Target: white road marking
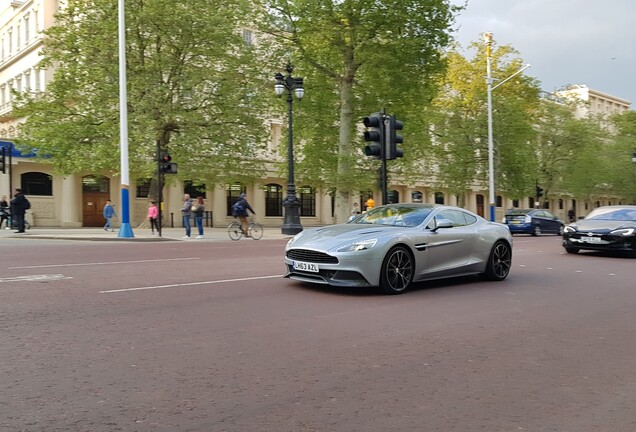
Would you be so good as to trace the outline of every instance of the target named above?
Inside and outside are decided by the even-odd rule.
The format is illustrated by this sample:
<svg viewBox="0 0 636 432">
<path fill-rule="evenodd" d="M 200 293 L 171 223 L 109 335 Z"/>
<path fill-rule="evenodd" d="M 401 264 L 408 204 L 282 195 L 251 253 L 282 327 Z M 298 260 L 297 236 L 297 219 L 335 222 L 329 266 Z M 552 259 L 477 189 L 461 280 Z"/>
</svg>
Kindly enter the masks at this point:
<svg viewBox="0 0 636 432">
<path fill-rule="evenodd" d="M 9 269 L 28 269 L 37 268 L 60 267 L 87 266 L 100 265 L 122 264 L 143 263 L 161 262 L 170 261 L 176 261 L 197 260 L 201 259 L 197 257 L 193 257 L 191 258 L 180 258 L 166 259 L 144 260 L 119 261 L 113 262 L 101 262 L 81 263 L 59 264 L 42 265 L 28 266 L 23 266 L 9 267 Z"/>
<path fill-rule="evenodd" d="M 111 290 L 99 291 L 99 293 L 116 293 L 134 291 L 149 290 L 169 288 L 180 287 L 193 286 L 211 284 L 215 284 L 236 282 L 257 280 L 264 279 L 278 278 L 282 278 L 282 275 L 271 275 L 267 276 L 263 276 L 222 280 L 206 281 L 165 285 L 141 287 Z"/>
<path fill-rule="evenodd" d="M 42 275 L 31 275 L 11 277 L 4 278 L 0 278 L 0 283 L 11 282 L 19 282 L 40 281 L 46 281 L 67 279 L 71 279 L 72 277 L 65 276 L 61 274 L 44 274 Z"/>
</svg>

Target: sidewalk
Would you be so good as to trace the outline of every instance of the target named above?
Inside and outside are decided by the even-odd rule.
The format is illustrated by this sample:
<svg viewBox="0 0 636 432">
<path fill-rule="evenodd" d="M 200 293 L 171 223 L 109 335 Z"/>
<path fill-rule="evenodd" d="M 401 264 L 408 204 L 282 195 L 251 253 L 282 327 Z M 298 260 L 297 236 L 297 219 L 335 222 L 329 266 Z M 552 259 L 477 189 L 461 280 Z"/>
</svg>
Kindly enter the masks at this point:
<svg viewBox="0 0 636 432">
<path fill-rule="evenodd" d="M 132 228 L 134 237 L 118 237 L 118 228 L 113 232 L 96 227 L 92 228 L 70 228 L 48 227 L 34 227 L 19 235 L 13 230 L 0 229 L 0 238 L 24 238 L 78 240 L 99 241 L 194 241 L 198 242 L 221 241 L 232 241 L 228 235 L 227 228 L 222 227 L 216 228 L 204 228 L 204 239 L 196 239 L 197 233 L 196 227 L 191 233 L 191 238 L 187 239 L 182 238 L 185 234 L 184 228 L 162 228 L 162 237 L 153 236 L 149 228 Z M 261 240 L 288 239 L 293 236 L 281 234 L 281 227 L 271 228 L 266 227 Z M 240 241 L 254 240 L 242 237 Z"/>
</svg>

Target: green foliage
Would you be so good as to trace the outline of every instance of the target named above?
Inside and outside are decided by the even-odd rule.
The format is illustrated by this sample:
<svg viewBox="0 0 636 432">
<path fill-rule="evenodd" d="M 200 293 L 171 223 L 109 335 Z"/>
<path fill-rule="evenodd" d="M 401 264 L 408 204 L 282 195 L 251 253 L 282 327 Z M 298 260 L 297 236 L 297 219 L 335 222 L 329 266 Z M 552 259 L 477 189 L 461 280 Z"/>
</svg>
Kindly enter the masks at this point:
<svg viewBox="0 0 636 432">
<path fill-rule="evenodd" d="M 477 51 L 472 59 L 466 59 L 456 51 L 448 53 L 448 70 L 441 82 L 442 91 L 434 101 L 435 113 L 431 130 L 434 136 L 433 152 L 437 168 L 435 180 L 439 185 L 460 196 L 477 181 L 484 187 L 488 185 L 488 111 L 486 77 L 486 54 L 483 45 L 473 44 Z M 539 86 L 534 79 L 520 75 L 492 91 L 493 141 L 493 167 L 497 192 L 521 197 L 534 181 L 536 166 L 535 152 L 532 144 L 535 134 L 533 126 L 537 111 Z M 523 66 L 515 50 L 507 45 L 492 50 L 491 69 L 495 84 L 515 74 Z"/>
<path fill-rule="evenodd" d="M 262 172 L 262 163 L 255 157 L 269 137 L 263 119 L 271 93 L 270 85 L 260 77 L 255 51 L 243 42 L 240 29 L 248 13 L 255 14 L 247 0 L 219 0 L 212 8 L 207 0 L 190 0 L 186 2 L 126 0 L 126 34 L 129 164 L 135 176 L 145 177 L 154 171 L 156 144 L 169 149 L 183 178 L 212 183 L 233 179 L 258 178 Z M 42 67 L 56 66 L 54 78 L 41 98 L 22 95 L 16 115 L 29 117 L 22 127 L 20 145 L 24 148 L 36 148 L 40 155 L 48 156 L 58 172 L 67 173 L 83 170 L 119 172 L 119 84 L 117 3 L 109 0 L 69 0 L 56 18 L 56 25 L 47 30 Z"/>
<path fill-rule="evenodd" d="M 395 167 L 417 163 L 418 148 L 426 147 L 428 140 L 422 114 L 435 93 L 435 75 L 443 72 L 445 64 L 441 56 L 450 41 L 449 31 L 458 8 L 443 0 L 387 0 L 370 2 L 358 0 L 269 0 L 268 5 L 273 12 L 270 32 L 288 40 L 288 49 L 292 52 L 297 73 L 305 78 L 306 100 L 296 106 L 294 133 L 304 143 L 298 154 L 298 174 L 304 180 L 321 183 L 325 187 L 336 192 L 336 216 L 342 220 L 350 214 L 346 202 L 349 192 L 375 187 L 377 162 L 363 157 L 360 121 L 363 117 L 384 108 L 405 123 L 405 160 L 396 163 Z M 409 171 L 402 167 L 396 173 Z"/>
</svg>

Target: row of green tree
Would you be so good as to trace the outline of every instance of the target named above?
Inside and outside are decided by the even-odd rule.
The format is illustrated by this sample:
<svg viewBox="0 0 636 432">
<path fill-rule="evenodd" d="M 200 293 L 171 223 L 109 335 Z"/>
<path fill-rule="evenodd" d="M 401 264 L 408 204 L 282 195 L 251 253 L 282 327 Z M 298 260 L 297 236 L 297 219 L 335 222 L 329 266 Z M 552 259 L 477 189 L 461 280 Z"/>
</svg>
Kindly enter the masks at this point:
<svg viewBox="0 0 636 432">
<path fill-rule="evenodd" d="M 297 181 L 334 192 L 337 221 L 346 220 L 350 194 L 374 187 L 377 161 L 363 157 L 360 118 L 383 108 L 404 122 L 403 158 L 390 164 L 393 182 L 433 184 L 461 197 L 476 182 L 487 186 L 487 116 L 484 48 L 474 43 L 472 59 L 461 54 L 452 39 L 454 20 L 463 9 L 445 0 L 262 0 L 189 0 L 183 3 L 170 0 L 125 0 L 130 176 L 149 177 L 154 173 L 156 145 L 168 149 L 179 166 L 179 177 L 203 184 L 247 183 L 261 179 L 267 167 L 263 159 L 272 136 L 269 119 L 285 117 L 286 103 L 273 95 L 273 76 L 292 62 L 296 75 L 304 77 L 305 99 L 294 103 L 294 128 Z M 28 119 L 21 127 L 19 145 L 26 149 L 36 149 L 59 173 L 119 171 L 118 13 L 116 2 L 109 0 L 69 0 L 46 33 L 42 67 L 56 71 L 44 95 L 17 94 L 15 115 Z M 514 199 L 532 195 L 536 181 L 549 193 L 570 193 L 575 199 L 617 195 L 634 202 L 636 179 L 630 156 L 636 144 L 636 116 L 632 112 L 615 119 L 617 133 L 612 135 L 603 130 L 595 119 L 575 119 L 570 106 L 541 99 L 539 81 L 521 75 L 495 90 L 493 108 L 496 191 Z M 522 63 L 516 50 L 502 45 L 492 52 L 493 77 L 502 79 L 516 72 Z M 285 176 L 286 163 L 280 163 L 280 174 Z"/>
</svg>

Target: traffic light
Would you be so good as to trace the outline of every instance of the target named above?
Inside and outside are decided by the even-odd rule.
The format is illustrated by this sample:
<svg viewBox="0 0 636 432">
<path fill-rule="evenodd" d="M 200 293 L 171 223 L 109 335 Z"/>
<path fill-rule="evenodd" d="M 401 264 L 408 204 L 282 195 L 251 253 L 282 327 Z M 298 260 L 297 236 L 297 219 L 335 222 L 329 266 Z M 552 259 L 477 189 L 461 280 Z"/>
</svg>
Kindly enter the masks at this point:
<svg viewBox="0 0 636 432">
<path fill-rule="evenodd" d="M 168 153 L 162 153 L 159 160 L 160 166 L 160 172 L 166 174 L 176 174 L 177 172 L 177 164 L 171 162 L 172 158 L 171 157 Z"/>
<path fill-rule="evenodd" d="M 389 147 L 387 151 L 387 160 L 392 160 L 403 157 L 403 150 L 396 147 L 403 142 L 403 138 L 401 135 L 397 135 L 397 131 L 402 130 L 403 128 L 403 122 L 396 119 L 395 115 L 391 115 L 389 118 L 389 129 L 388 133 L 389 137 L 388 141 Z"/>
<path fill-rule="evenodd" d="M 6 147 L 2 147 L 1 149 L 0 164 L 0 173 L 1 171 L 4 175 L 6 172 Z"/>
<path fill-rule="evenodd" d="M 538 198 L 543 196 L 543 188 L 537 185 L 536 188 L 536 197 Z"/>
<path fill-rule="evenodd" d="M 363 125 L 369 129 L 364 132 L 364 140 L 368 142 L 364 150 L 366 156 L 370 156 L 376 159 L 384 160 L 385 156 L 385 133 L 384 114 L 380 113 L 374 113 L 363 119 Z"/>
</svg>

